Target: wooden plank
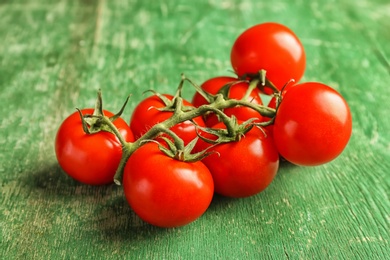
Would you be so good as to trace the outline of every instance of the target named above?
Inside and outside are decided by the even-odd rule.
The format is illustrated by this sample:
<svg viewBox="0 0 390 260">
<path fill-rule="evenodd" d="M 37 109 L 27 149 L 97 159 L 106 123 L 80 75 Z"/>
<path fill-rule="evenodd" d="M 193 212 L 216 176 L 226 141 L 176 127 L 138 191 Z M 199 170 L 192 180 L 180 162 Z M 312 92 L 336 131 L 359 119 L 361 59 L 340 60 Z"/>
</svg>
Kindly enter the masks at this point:
<svg viewBox="0 0 390 260">
<path fill-rule="evenodd" d="M 390 123 L 388 119 L 388 104 L 390 75 L 389 20 L 388 0 L 367 1 L 280 1 L 276 3 L 256 1 L 197 1 L 196 5 L 187 1 L 146 2 L 140 1 L 20 1 L 0 1 L 0 188 L 0 255 L 8 259 L 281 259 L 389 259 L 389 215 Z M 74 182 L 61 171 L 55 160 L 53 142 L 57 128 L 63 119 L 77 107 L 93 106 L 97 88 L 102 88 L 106 107 L 117 111 L 127 94 L 132 93 L 130 104 L 124 115 L 127 121 L 133 107 L 144 97 L 142 93 L 148 89 L 172 93 L 178 84 L 182 72 L 199 83 L 212 76 L 230 74 L 229 52 L 234 39 L 245 28 L 263 21 L 278 21 L 291 27 L 301 38 L 307 52 L 308 64 L 304 80 L 328 83 L 344 95 L 351 107 L 354 121 L 353 137 L 343 155 L 327 165 L 315 167 L 298 167 L 283 163 L 276 179 L 266 191 L 254 197 L 236 200 L 216 196 L 206 214 L 189 226 L 167 230 L 153 227 L 142 222 L 126 204 L 121 186 L 91 187 Z M 194 90 L 186 87 L 184 95 L 190 98 Z"/>
</svg>

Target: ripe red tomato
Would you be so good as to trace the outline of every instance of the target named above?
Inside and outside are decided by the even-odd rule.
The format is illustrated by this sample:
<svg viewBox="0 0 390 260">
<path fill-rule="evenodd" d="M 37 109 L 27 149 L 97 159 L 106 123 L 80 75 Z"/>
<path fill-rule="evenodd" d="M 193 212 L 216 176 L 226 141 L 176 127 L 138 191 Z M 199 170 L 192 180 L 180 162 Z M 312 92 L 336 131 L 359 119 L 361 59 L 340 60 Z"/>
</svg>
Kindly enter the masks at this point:
<svg viewBox="0 0 390 260">
<path fill-rule="evenodd" d="M 210 204 L 214 193 L 214 186 L 211 174 L 205 165 L 200 161 L 190 163 L 176 160 L 167 156 L 159 149 L 157 144 L 152 141 L 143 145 L 132 154 L 127 163 L 124 170 L 123 186 L 126 198 L 130 206 L 139 217 L 150 224 L 161 227 L 176 227 L 185 225 L 190 223 L 198 218 L 206 211 Z"/>
<path fill-rule="evenodd" d="M 284 25 L 276 23 L 269 22 L 256 25 L 243 32 L 235 41 L 231 51 L 231 63 L 235 72 L 241 77 L 249 73 L 253 74 L 258 73 L 261 69 L 266 70 L 266 77 L 280 90 L 289 80 L 294 79 L 296 83 L 301 79 L 304 73 L 306 64 L 306 55 L 302 44 L 294 32 Z"/>
<path fill-rule="evenodd" d="M 111 133 L 102 131 L 92 134 L 88 134 L 84 132 L 81 119 L 79 113 L 75 112 L 65 119 L 58 130 L 55 141 L 55 151 L 58 162 L 61 167 L 69 176 L 82 183 L 92 185 L 102 185 L 112 183 L 114 176 L 122 155 L 122 149 L 121 144 L 116 136 Z M 122 118 L 118 118 L 113 122 L 123 136 L 125 140 L 129 142 L 134 141 L 133 135 L 129 127 Z M 93 114 L 93 109 L 81 109 L 82 115 L 89 114 Z M 113 116 L 113 113 L 104 110 L 104 114 L 109 117 Z"/>
<path fill-rule="evenodd" d="M 277 172 L 279 165 L 279 155 L 274 144 L 273 140 L 269 135 L 265 135 L 258 127 L 253 127 L 250 131 L 245 134 L 239 141 L 220 144 L 208 149 L 211 154 L 201 161 L 209 168 L 214 180 L 215 192 L 221 195 L 238 198 L 252 196 L 264 190 L 273 180 Z M 201 140 L 197 149 L 203 150 L 211 145 Z M 219 123 L 212 128 L 222 129 L 226 128 L 223 123 Z M 214 138 L 208 134 L 201 132 L 202 136 L 212 139 Z"/>
<path fill-rule="evenodd" d="M 222 76 L 218 76 L 210 79 L 204 82 L 201 86 L 202 89 L 211 94 L 217 94 L 220 89 L 224 86 L 228 84 L 239 80 L 233 77 Z M 252 118 L 257 118 L 260 123 L 262 116 L 258 112 L 248 107 L 239 106 L 241 107 L 237 107 L 224 109 L 224 113 L 228 116 L 234 115 L 237 119 L 244 121 L 248 120 Z M 249 86 L 249 83 L 245 82 L 240 82 L 232 85 L 229 92 L 229 98 L 233 99 L 240 100 L 244 97 Z M 260 96 L 260 90 L 256 88 L 250 94 L 247 100 L 253 102 L 251 103 L 262 105 L 262 100 Z M 215 114 L 211 113 L 204 116 L 205 121 L 206 125 L 210 127 L 218 123 L 218 119 Z M 199 93 L 195 93 L 194 98 L 193 96 L 192 104 L 197 107 L 208 103 Z"/>
<path fill-rule="evenodd" d="M 130 127 L 135 137 L 138 138 L 144 134 L 153 126 L 158 123 L 165 121 L 173 115 L 173 112 L 169 111 L 161 111 L 157 109 L 166 107 L 164 103 L 157 95 L 153 95 L 148 97 L 139 103 L 135 108 L 131 117 L 130 122 Z M 185 145 L 197 137 L 196 130 L 196 126 L 192 122 L 188 120 L 178 124 L 172 127 L 171 130 L 176 133 L 179 137 L 183 139 Z M 196 124 L 202 127 L 206 126 L 201 116 L 192 119 Z M 185 100 L 182 101 L 185 106 L 193 106 L 192 104 Z M 165 94 L 164 96 L 171 100 L 174 99 L 172 95 Z"/>
<path fill-rule="evenodd" d="M 298 84 L 286 91 L 277 112 L 273 128 L 273 132 L 275 143 L 279 152 L 284 158 L 292 163 L 300 165 L 318 165 L 326 163 L 336 158 L 345 148 L 350 138 L 352 130 L 352 119 L 349 107 L 343 97 L 336 91 L 325 84 L 313 82 Z"/>
</svg>

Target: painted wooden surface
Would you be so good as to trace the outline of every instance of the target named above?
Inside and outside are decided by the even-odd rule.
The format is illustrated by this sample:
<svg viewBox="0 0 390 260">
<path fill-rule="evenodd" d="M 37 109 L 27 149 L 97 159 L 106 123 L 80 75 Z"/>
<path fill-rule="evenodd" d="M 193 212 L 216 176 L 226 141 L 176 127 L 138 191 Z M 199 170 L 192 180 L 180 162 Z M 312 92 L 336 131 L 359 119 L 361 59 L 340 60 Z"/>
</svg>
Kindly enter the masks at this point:
<svg viewBox="0 0 390 260">
<path fill-rule="evenodd" d="M 389 200 L 390 138 L 389 104 L 390 90 L 390 6 L 388 0 L 319 0 L 307 1 L 199 0 L 195 2 L 182 0 L 154 1 L 131 0 L 127 1 L 107 0 L 94 1 L 0 0 L 0 258 L 5 259 L 390 259 L 390 204 Z M 124 115 L 126 121 L 145 90 L 152 89 L 173 94 L 182 72 L 198 83 L 217 75 L 230 75 L 229 53 L 233 41 L 245 28 L 264 21 L 277 21 L 291 27 L 301 39 L 306 49 L 308 66 L 303 80 L 325 82 L 341 92 L 351 106 L 354 123 L 353 136 L 343 155 L 327 165 L 315 167 L 299 167 L 283 164 L 276 179 L 266 191 L 251 198 L 235 200 L 216 196 L 206 214 L 190 225 L 174 229 L 158 229 L 139 220 L 126 204 L 121 186 L 92 187 L 79 184 L 67 177 L 57 165 L 53 149 L 54 136 L 61 121 L 77 107 L 93 106 L 97 88 L 102 88 L 106 108 L 112 110 L 119 108 L 127 94 L 132 93 L 131 102 Z M 194 90 L 187 88 L 184 97 L 191 97 Z"/>
</svg>

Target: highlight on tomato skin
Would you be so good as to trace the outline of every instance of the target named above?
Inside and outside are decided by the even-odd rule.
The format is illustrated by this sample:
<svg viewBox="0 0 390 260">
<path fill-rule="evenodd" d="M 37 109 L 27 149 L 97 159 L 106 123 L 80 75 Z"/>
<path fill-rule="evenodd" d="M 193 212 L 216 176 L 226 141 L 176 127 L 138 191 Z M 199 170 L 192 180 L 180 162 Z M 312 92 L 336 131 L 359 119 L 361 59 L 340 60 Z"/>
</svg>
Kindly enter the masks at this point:
<svg viewBox="0 0 390 260">
<path fill-rule="evenodd" d="M 322 83 L 314 82 L 307 82 L 298 84 L 286 91 L 277 111 L 273 128 L 273 134 L 276 146 L 281 156 L 291 163 L 304 166 L 313 166 L 327 163 L 338 157 L 346 147 L 352 134 L 352 118 L 349 106 L 346 101 L 337 91 Z"/>
<path fill-rule="evenodd" d="M 306 56 L 304 48 L 300 40 L 294 32 L 286 26 L 278 23 L 271 22 L 268 22 L 255 25 L 247 29 L 239 35 L 232 46 L 230 58 L 232 66 L 237 75 L 241 77 L 247 74 L 256 74 L 261 70 L 265 70 L 268 79 L 280 90 L 285 84 L 291 80 L 295 80 L 295 82 L 299 82 L 304 74 L 306 66 Z M 266 90 L 267 95 L 272 93 L 268 88 Z"/>
</svg>

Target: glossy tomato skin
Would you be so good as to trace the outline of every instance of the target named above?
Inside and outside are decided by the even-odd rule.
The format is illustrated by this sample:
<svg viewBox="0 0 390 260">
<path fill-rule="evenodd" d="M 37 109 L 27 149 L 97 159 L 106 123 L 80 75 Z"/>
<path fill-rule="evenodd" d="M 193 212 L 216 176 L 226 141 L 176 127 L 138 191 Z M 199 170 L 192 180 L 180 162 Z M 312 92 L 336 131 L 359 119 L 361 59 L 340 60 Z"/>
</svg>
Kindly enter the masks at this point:
<svg viewBox="0 0 390 260">
<path fill-rule="evenodd" d="M 94 134 L 86 134 L 83 129 L 81 119 L 79 113 L 75 112 L 63 121 L 57 132 L 55 143 L 55 151 L 58 162 L 61 167 L 69 176 L 82 183 L 92 185 L 103 185 L 113 183 L 114 176 L 122 155 L 122 150 L 120 142 L 114 134 L 102 131 Z M 122 118 L 118 118 L 113 122 L 126 141 L 130 142 L 135 140 L 128 125 Z M 81 109 L 82 115 L 93 114 L 93 109 Z M 104 111 L 105 115 L 110 117 L 114 114 L 108 111 Z"/>
<path fill-rule="evenodd" d="M 161 99 L 156 95 L 148 97 L 139 103 L 135 108 L 131 117 L 130 122 L 130 127 L 134 135 L 137 139 L 147 132 L 151 127 L 158 123 L 165 121 L 173 115 L 173 112 L 167 111 L 159 111 L 158 109 L 166 107 Z M 192 122 L 187 120 L 172 127 L 171 130 L 183 139 L 184 143 L 187 144 L 195 138 L 197 137 L 196 132 L 196 127 Z M 192 120 L 198 125 L 203 127 L 206 125 L 201 117 L 197 117 Z M 183 104 L 186 106 L 194 106 L 189 102 L 183 99 Z M 173 96 L 166 94 L 164 96 L 172 100 Z"/>
<path fill-rule="evenodd" d="M 273 133 L 276 145 L 279 152 L 286 160 L 298 165 L 312 166 L 326 163 L 336 158 L 345 148 L 350 138 L 352 131 L 352 119 L 350 110 L 348 104 L 339 93 L 325 84 L 314 82 L 309 82 L 298 84 L 286 91 L 277 112 L 273 129 Z"/>
<path fill-rule="evenodd" d="M 279 156 L 271 136 L 266 134 L 256 127 L 253 127 L 250 131 L 243 136 L 239 141 L 220 144 L 208 149 L 208 151 L 212 153 L 201 161 L 209 168 L 214 180 L 215 192 L 224 196 L 238 198 L 248 197 L 257 194 L 267 188 L 275 177 L 279 167 Z M 197 149 L 202 150 L 211 145 L 201 141 Z M 222 122 L 212 127 L 221 129 L 226 128 Z M 203 134 L 204 137 L 212 138 L 207 134 Z"/>
<path fill-rule="evenodd" d="M 233 77 L 221 76 L 217 77 L 211 78 L 204 82 L 201 86 L 202 89 L 209 93 L 214 95 L 217 94 L 220 89 L 227 84 L 234 83 L 231 87 L 229 93 L 229 98 L 233 99 L 240 100 L 244 97 L 249 86 L 248 82 L 233 83 L 238 81 L 238 79 Z M 228 108 L 223 110 L 226 115 L 230 116 L 234 115 L 237 119 L 244 121 L 254 118 L 259 122 L 261 121 L 262 117 L 259 113 L 252 109 L 247 107 L 241 106 L 239 107 Z M 256 88 L 252 91 L 247 100 L 255 104 L 262 105 L 262 100 L 260 94 L 260 90 Z M 219 122 L 217 116 L 214 114 L 206 114 L 204 118 L 206 125 L 210 127 L 218 123 Z M 195 94 L 192 100 L 192 104 L 197 107 L 208 103 L 199 93 L 195 93 Z"/>
<path fill-rule="evenodd" d="M 258 73 L 261 69 L 266 70 L 267 77 L 279 90 L 288 82 L 293 79 L 297 82 L 301 79 L 304 73 L 306 65 L 306 55 L 302 44 L 294 32 L 284 25 L 271 22 L 256 25 L 243 32 L 236 40 L 233 45 L 231 52 L 231 63 L 235 72 L 241 77 L 246 74 L 251 73 Z M 266 92 L 269 94 L 273 92 Z"/>
<path fill-rule="evenodd" d="M 190 163 L 176 160 L 167 156 L 160 151 L 157 144 L 153 142 L 148 142 L 134 152 L 129 159 L 126 165 L 124 172 L 123 185 L 126 198 L 129 204 L 136 214 L 144 221 L 156 226 L 163 227 L 176 227 L 185 225 L 194 221 L 198 218 L 206 211 L 210 204 L 214 193 L 214 186 L 211 174 L 205 165 L 201 161 Z"/>
</svg>

